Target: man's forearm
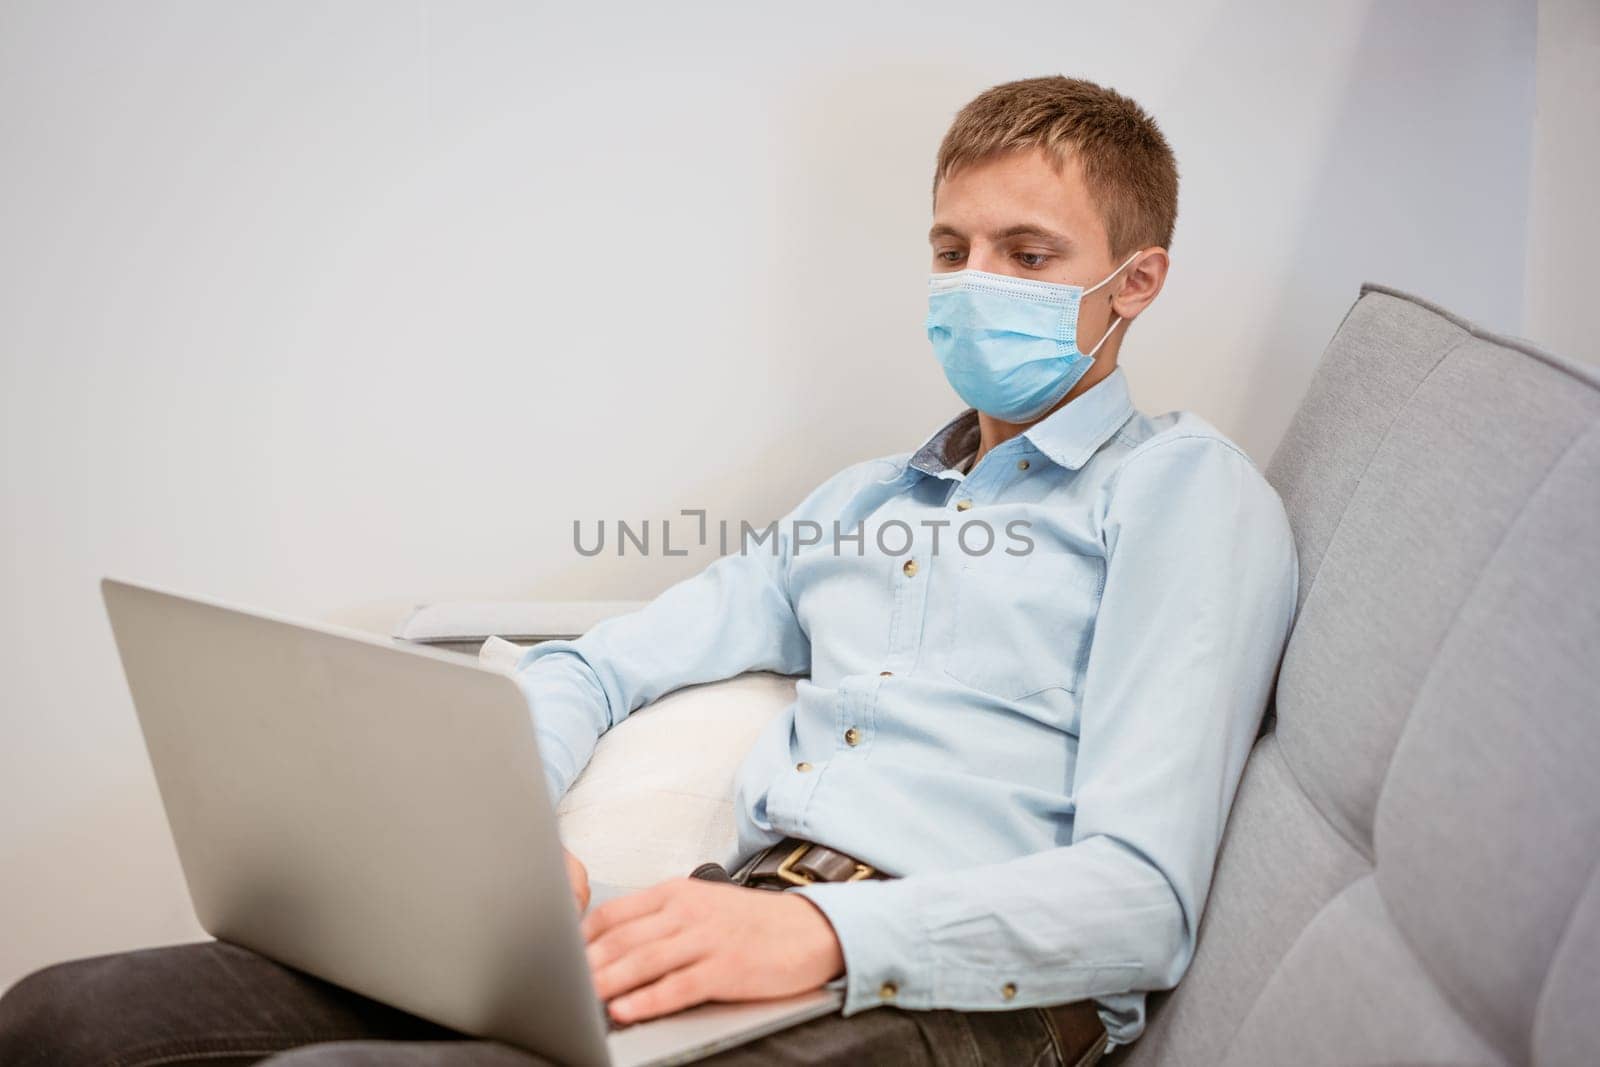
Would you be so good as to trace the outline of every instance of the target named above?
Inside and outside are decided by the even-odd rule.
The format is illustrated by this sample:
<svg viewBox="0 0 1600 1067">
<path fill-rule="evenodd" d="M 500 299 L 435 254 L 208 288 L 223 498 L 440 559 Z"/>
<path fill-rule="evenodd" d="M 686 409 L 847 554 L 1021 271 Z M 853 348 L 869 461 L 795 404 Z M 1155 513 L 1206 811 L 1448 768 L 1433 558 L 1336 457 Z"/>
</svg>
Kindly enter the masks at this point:
<svg viewBox="0 0 1600 1067">
<path fill-rule="evenodd" d="M 1151 864 L 1109 839 L 1097 838 L 1003 862 L 947 872 L 930 872 L 893 880 L 814 884 L 785 891 L 807 897 L 827 915 L 839 938 L 846 966 L 846 1015 L 889 1003 L 905 1008 L 979 1010 L 1056 1004 L 1135 989 L 1167 988 L 1175 982 L 1186 960 L 1185 918 L 1169 883 Z"/>
</svg>

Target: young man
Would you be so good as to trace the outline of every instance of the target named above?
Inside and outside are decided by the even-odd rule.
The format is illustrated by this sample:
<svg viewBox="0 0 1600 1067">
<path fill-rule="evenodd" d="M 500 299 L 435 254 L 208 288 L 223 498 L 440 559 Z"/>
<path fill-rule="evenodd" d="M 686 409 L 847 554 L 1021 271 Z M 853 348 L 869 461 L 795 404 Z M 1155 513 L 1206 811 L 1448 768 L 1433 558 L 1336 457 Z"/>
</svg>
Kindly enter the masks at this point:
<svg viewBox="0 0 1600 1067">
<path fill-rule="evenodd" d="M 986 1011 L 1096 999 L 1114 1041 L 1129 1042 L 1143 1027 L 1143 991 L 1172 987 L 1188 965 L 1227 810 L 1271 687 L 1296 600 L 1297 567 L 1291 532 L 1277 496 L 1242 451 L 1192 413 L 1147 417 L 1133 409 L 1117 358 L 1127 327 L 1162 291 L 1176 210 L 1177 170 L 1165 138 L 1135 102 L 1086 81 L 1055 77 L 998 85 L 960 112 L 939 151 L 934 188 L 928 336 L 950 383 L 970 407 L 911 452 L 854 465 L 824 482 L 778 525 L 780 551 L 728 555 L 635 614 L 603 624 L 579 641 L 535 646 L 521 669 L 558 797 L 588 759 L 597 736 L 635 708 L 679 686 L 760 668 L 804 675 L 794 705 L 772 722 L 739 772 L 737 865 L 763 850 L 810 840 L 899 879 L 796 886 L 768 895 L 682 878 L 598 907 L 583 920 L 597 985 L 615 1018 L 634 1021 L 700 1002 L 787 994 L 831 982 L 847 990 L 844 1017 L 878 1006 Z M 975 522 L 996 534 L 986 555 L 979 535 L 959 536 Z M 1024 528 L 1029 551 L 1006 548 L 1006 533 Z"/>
<path fill-rule="evenodd" d="M 669 690 L 758 668 L 802 675 L 795 702 L 764 731 L 739 771 L 734 883 L 717 863 L 592 909 L 582 921 L 597 989 L 618 1021 L 639 1020 L 699 1003 L 775 996 L 831 984 L 846 991 L 844 1010 L 713 1058 L 756 1064 L 803 1052 L 813 1061 L 1074 1063 L 1112 1041 L 1128 1043 L 1143 1029 L 1145 992 L 1174 986 L 1189 963 L 1222 829 L 1273 680 L 1296 600 L 1296 554 L 1282 505 L 1249 458 L 1194 414 L 1141 415 L 1116 364 L 1129 324 L 1158 297 L 1166 276 L 1178 194 L 1175 161 L 1155 123 L 1131 100 L 1085 81 L 1055 77 L 1001 84 L 964 107 L 940 147 L 934 185 L 928 337 L 947 379 L 970 407 L 909 452 L 856 464 L 823 482 L 778 523 L 775 541 L 724 556 L 637 612 L 602 623 L 580 639 L 535 645 L 520 665 L 555 798 L 565 793 L 607 728 Z M 189 1050 L 227 1020 L 245 1018 L 280 1048 L 338 1037 L 453 1037 L 225 945 L 208 943 L 66 963 L 31 976 L 0 1001 L 0 1054 L 34 1034 L 96 1032 L 94 1052 L 123 1054 L 154 1025 L 177 1026 Z M 405 1062 L 407 1046 L 324 1045 L 274 1062 Z M 427 1043 L 427 1063 L 529 1062 L 498 1045 Z M 52 1063 L 89 1062 L 65 1036 Z M 580 907 L 588 896 L 582 862 L 568 856 Z"/>
</svg>

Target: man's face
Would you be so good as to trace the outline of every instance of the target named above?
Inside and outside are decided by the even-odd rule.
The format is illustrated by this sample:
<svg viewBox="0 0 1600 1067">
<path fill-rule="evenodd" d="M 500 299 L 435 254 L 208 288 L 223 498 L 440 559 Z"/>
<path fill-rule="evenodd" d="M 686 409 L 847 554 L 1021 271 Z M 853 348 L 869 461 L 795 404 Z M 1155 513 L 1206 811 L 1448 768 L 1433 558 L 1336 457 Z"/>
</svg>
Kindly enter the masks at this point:
<svg viewBox="0 0 1600 1067">
<path fill-rule="evenodd" d="M 1112 262 L 1106 228 L 1089 196 L 1075 156 L 1058 172 L 1039 148 L 1010 153 L 960 169 L 939 183 L 930 238 L 933 272 L 950 272 L 966 268 L 1061 284 L 1095 285 L 1119 265 Z M 1118 279 L 1084 299 L 1079 316 L 1079 337 L 1097 341 L 1111 320 L 1111 301 L 1121 287 Z"/>
</svg>

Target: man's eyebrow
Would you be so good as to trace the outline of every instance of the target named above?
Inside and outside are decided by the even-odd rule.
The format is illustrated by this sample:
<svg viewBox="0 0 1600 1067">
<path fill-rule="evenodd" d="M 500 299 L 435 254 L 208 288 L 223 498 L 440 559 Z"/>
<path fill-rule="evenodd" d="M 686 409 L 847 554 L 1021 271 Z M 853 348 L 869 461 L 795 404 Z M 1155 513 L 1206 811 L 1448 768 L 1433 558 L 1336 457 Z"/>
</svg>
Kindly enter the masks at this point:
<svg viewBox="0 0 1600 1067">
<path fill-rule="evenodd" d="M 990 235 L 993 239 L 1000 240 L 1018 237 L 1030 237 L 1039 239 L 1045 242 L 1065 247 L 1073 243 L 1070 237 L 1034 223 L 1022 223 L 1007 227 Z M 928 236 L 930 243 L 941 237 L 950 237 L 965 240 L 965 235 L 950 225 L 941 223 L 933 225 Z"/>
<path fill-rule="evenodd" d="M 1033 237 L 1048 243 L 1064 246 L 1070 245 L 1073 241 L 1067 236 L 1037 224 L 1026 223 L 1008 227 L 991 235 L 995 239 L 1005 239 L 1017 237 Z"/>
</svg>

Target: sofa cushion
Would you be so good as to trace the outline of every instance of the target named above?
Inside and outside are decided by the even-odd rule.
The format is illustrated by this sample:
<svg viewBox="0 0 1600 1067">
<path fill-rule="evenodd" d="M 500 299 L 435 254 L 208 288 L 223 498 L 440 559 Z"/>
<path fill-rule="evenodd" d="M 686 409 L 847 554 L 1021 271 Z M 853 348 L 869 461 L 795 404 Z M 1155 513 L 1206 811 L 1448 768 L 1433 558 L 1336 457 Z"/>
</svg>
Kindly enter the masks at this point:
<svg viewBox="0 0 1600 1067">
<path fill-rule="evenodd" d="M 1235 804 L 1194 964 L 1176 992 L 1155 1002 L 1150 1029 L 1125 1057 L 1135 1063 L 1593 1062 L 1600 1051 L 1600 1017 L 1576 990 L 1600 949 L 1594 882 L 1600 847 L 1600 710 L 1600 536 L 1600 376 L 1592 369 L 1484 331 L 1422 300 L 1369 283 L 1335 335 L 1266 474 L 1285 501 L 1301 559 L 1300 606 L 1276 687 L 1276 729 L 1258 744 Z"/>
<path fill-rule="evenodd" d="M 556 811 L 564 845 L 584 862 L 591 880 L 629 889 L 643 888 L 668 878 L 684 876 L 705 860 L 725 862 L 735 846 L 734 776 L 766 723 L 794 700 L 795 678 L 755 671 L 725 681 L 684 687 L 634 711 L 600 737 L 591 759 L 561 799 Z"/>
</svg>

